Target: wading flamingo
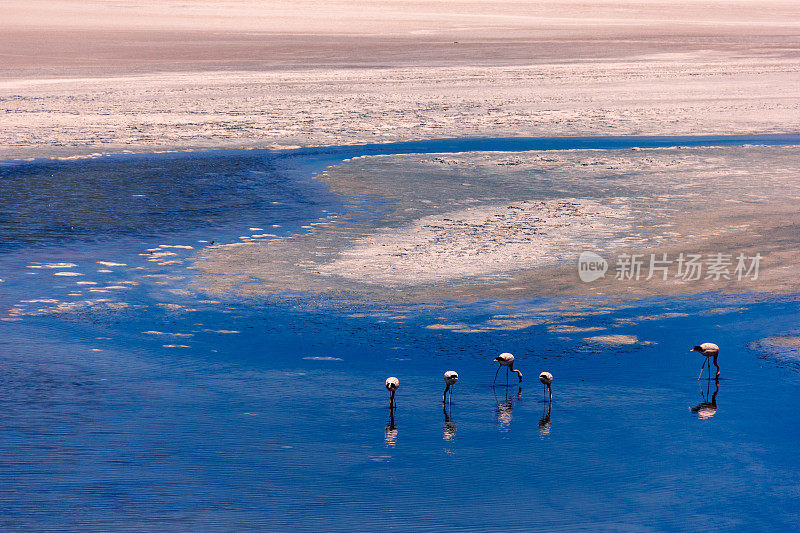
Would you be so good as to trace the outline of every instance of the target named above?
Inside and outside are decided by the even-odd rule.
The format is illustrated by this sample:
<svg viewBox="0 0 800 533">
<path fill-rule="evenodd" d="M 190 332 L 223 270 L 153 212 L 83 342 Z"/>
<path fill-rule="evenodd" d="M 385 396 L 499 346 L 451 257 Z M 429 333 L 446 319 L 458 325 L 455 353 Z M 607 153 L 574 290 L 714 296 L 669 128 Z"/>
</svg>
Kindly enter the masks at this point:
<svg viewBox="0 0 800 533">
<path fill-rule="evenodd" d="M 502 353 L 493 360 L 501 364 L 499 365 L 493 382 L 493 386 L 494 386 L 501 367 L 505 366 L 507 370 L 507 387 L 508 385 L 508 377 L 509 371 L 514 372 L 518 374 L 519 382 L 522 382 L 523 378 L 521 371 L 513 368 L 514 356 L 510 353 Z"/>
<path fill-rule="evenodd" d="M 539 374 L 539 379 L 542 384 L 546 386 L 547 391 L 549 395 L 549 401 L 552 402 L 552 392 L 551 385 L 553 381 L 553 377 L 551 373 L 547 372 L 543 372 Z"/>
<path fill-rule="evenodd" d="M 720 372 L 720 368 L 717 361 L 719 350 L 718 345 L 709 342 L 705 342 L 698 346 L 694 346 L 690 351 L 696 351 L 701 353 L 706 358 L 703 363 L 698 379 L 702 376 L 706 364 L 708 363 L 709 375 L 709 379 L 711 379 L 711 372 L 709 358 L 713 358 L 713 363 L 717 369 L 715 379 L 719 378 Z"/>
<path fill-rule="evenodd" d="M 386 389 L 390 392 L 390 408 L 393 408 L 394 406 L 395 393 L 399 387 L 399 379 L 396 377 L 390 377 L 386 379 L 385 384 Z"/>
<path fill-rule="evenodd" d="M 458 381 L 459 377 L 457 372 L 451 370 L 444 373 L 444 378 L 446 385 L 441 402 L 445 403 L 448 391 L 450 392 L 450 400 L 452 397 L 452 392 L 451 387 Z"/>
</svg>

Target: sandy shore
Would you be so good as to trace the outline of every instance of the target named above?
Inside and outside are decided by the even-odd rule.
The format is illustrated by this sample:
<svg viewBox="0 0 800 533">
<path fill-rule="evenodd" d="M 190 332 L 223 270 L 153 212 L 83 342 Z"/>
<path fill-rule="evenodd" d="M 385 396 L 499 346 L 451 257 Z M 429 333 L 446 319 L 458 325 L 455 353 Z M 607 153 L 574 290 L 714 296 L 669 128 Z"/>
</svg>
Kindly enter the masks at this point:
<svg viewBox="0 0 800 533">
<path fill-rule="evenodd" d="M 585 295 L 614 296 L 695 293 L 711 291 L 796 293 L 800 288 L 800 272 L 794 260 L 800 220 L 796 205 L 800 195 L 797 147 L 747 147 L 716 148 L 461 154 L 362 157 L 328 169 L 319 178 L 348 200 L 347 212 L 319 220 L 307 234 L 266 242 L 213 247 L 198 265 L 211 292 L 272 293 L 288 290 L 332 293 L 351 293 L 380 298 L 419 299 Z M 647 265 L 640 279 L 616 279 L 615 265 L 620 254 L 641 254 L 648 259 L 651 253 L 676 259 L 680 253 L 762 256 L 758 279 L 711 279 L 683 280 L 674 266 L 666 281 L 660 274 L 646 281 Z M 577 270 L 578 255 L 586 250 L 598 253 L 612 263 L 607 276 L 589 284 L 580 281 Z M 372 205 L 370 197 L 382 197 L 386 203 Z"/>
</svg>

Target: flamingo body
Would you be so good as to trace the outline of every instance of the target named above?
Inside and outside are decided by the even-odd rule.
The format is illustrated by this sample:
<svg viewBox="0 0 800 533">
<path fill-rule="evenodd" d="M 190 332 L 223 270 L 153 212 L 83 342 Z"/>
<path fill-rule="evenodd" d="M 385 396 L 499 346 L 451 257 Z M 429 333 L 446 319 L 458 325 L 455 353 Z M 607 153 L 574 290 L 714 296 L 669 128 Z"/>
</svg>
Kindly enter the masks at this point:
<svg viewBox="0 0 800 533">
<path fill-rule="evenodd" d="M 496 357 L 494 360 L 498 362 L 504 366 L 512 366 L 515 359 L 512 353 L 505 352 Z"/>
<path fill-rule="evenodd" d="M 707 358 L 703 363 L 700 374 L 698 378 L 702 376 L 703 370 L 705 366 L 709 361 L 711 357 L 713 363 L 717 369 L 716 378 L 719 378 L 720 370 L 717 360 L 719 353 L 719 346 L 713 343 L 707 342 L 695 346 L 689 351 L 697 351 Z M 710 378 L 710 364 L 709 362 L 709 380 Z"/>
<path fill-rule="evenodd" d="M 514 360 L 515 360 L 514 356 L 510 353 L 505 352 L 494 358 L 494 361 L 498 362 L 500 366 L 498 368 L 493 385 L 496 381 L 497 376 L 501 367 L 504 366 L 507 368 L 507 378 L 508 376 L 508 371 L 517 373 L 519 382 L 522 382 L 523 376 L 521 371 L 513 368 Z"/>
<path fill-rule="evenodd" d="M 446 387 L 443 394 L 442 401 L 444 403 L 446 399 L 448 391 L 450 392 L 450 397 L 452 397 L 452 392 L 451 387 L 458 381 L 459 377 L 457 372 L 451 370 L 445 372 L 443 377 L 446 384 Z"/>
<path fill-rule="evenodd" d="M 718 355 L 719 351 L 719 346 L 713 343 L 706 342 L 692 348 L 692 351 L 698 351 L 703 355 L 707 357 Z"/>
<path fill-rule="evenodd" d="M 551 385 L 553 381 L 553 375 L 549 372 L 540 372 L 539 379 L 541 383 L 546 386 L 549 396 L 549 400 L 552 401 L 552 392 Z"/>
<path fill-rule="evenodd" d="M 386 389 L 390 392 L 390 408 L 393 408 L 394 402 L 395 393 L 399 387 L 399 379 L 393 376 L 386 379 L 385 384 Z"/>
</svg>

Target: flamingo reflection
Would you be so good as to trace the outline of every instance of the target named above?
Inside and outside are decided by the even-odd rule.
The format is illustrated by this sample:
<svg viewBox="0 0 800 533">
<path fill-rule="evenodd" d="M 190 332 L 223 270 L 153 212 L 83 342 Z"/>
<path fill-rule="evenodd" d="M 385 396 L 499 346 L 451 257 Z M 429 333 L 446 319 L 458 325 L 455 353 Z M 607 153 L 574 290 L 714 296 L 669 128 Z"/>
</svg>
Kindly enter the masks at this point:
<svg viewBox="0 0 800 533">
<path fill-rule="evenodd" d="M 719 379 L 714 380 L 715 386 L 715 390 L 711 395 L 710 402 L 709 400 L 710 384 L 711 380 L 707 380 L 707 386 L 705 392 L 701 384 L 700 386 L 700 391 L 704 401 L 696 406 L 690 408 L 692 412 L 697 414 L 700 419 L 708 419 L 714 416 L 717 412 L 717 407 L 716 398 L 719 391 Z M 697 381 L 700 384 L 700 380 Z"/>
<path fill-rule="evenodd" d="M 443 424 L 443 440 L 448 441 L 454 440 L 457 429 L 455 424 L 451 417 L 446 404 L 443 404 L 444 423 Z"/>
<path fill-rule="evenodd" d="M 515 398 L 521 398 L 522 394 L 522 390 L 519 386 L 516 396 L 509 396 L 508 389 L 505 389 L 505 396 L 502 400 L 498 399 L 496 392 L 494 393 L 495 395 L 496 405 L 494 411 L 498 421 L 498 429 L 503 432 L 507 432 L 510 428 L 511 421 L 513 417 L 514 402 Z"/>
<path fill-rule="evenodd" d="M 550 398 L 547 403 L 546 410 L 545 414 L 543 410 L 543 415 L 540 419 L 538 423 L 539 431 L 539 435 L 542 436 L 549 435 L 551 428 L 551 420 L 552 398 Z"/>
<path fill-rule="evenodd" d="M 389 422 L 385 425 L 385 445 L 388 447 L 394 447 L 396 444 L 398 431 L 395 423 L 394 412 L 394 404 L 390 408 L 390 418 Z"/>
</svg>

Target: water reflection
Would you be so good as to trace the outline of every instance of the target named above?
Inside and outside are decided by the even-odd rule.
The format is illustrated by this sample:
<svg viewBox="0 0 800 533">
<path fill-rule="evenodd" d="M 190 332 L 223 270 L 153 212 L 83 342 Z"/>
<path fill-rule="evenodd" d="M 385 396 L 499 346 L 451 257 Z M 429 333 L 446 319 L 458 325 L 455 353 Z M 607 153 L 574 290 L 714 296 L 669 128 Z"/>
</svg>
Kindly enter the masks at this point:
<svg viewBox="0 0 800 533">
<path fill-rule="evenodd" d="M 507 432 L 510 428 L 511 421 L 513 417 L 514 400 L 522 397 L 522 388 L 519 387 L 516 395 L 509 395 L 509 389 L 505 389 L 505 395 L 502 399 L 498 398 L 496 391 L 493 388 L 496 404 L 494 411 L 498 422 L 498 429 L 502 432 Z"/>
<path fill-rule="evenodd" d="M 540 419 L 538 423 L 538 427 L 539 435 L 544 436 L 549 435 L 551 428 L 551 416 L 552 400 L 548 400 L 546 407 L 546 414 L 543 410 L 543 415 Z"/>
<path fill-rule="evenodd" d="M 697 414 L 700 419 L 707 419 L 713 417 L 717 411 L 717 407 L 716 398 L 719 391 L 719 379 L 713 380 L 715 384 L 715 390 L 711 393 L 710 402 L 709 399 L 710 385 L 712 380 L 708 379 L 706 382 L 706 387 L 704 391 L 702 384 L 699 379 L 698 382 L 703 401 L 697 405 L 690 408 L 692 412 Z"/>
<path fill-rule="evenodd" d="M 395 408 L 393 404 L 390 408 L 390 418 L 388 422 L 385 427 L 385 433 L 384 442 L 387 447 L 395 447 L 397 439 L 398 431 L 395 422 Z"/>
<path fill-rule="evenodd" d="M 451 410 L 447 404 L 443 404 L 443 412 L 444 416 L 443 429 L 443 440 L 448 441 L 454 440 L 457 429 L 455 423 L 451 418 L 449 410 Z"/>
</svg>

